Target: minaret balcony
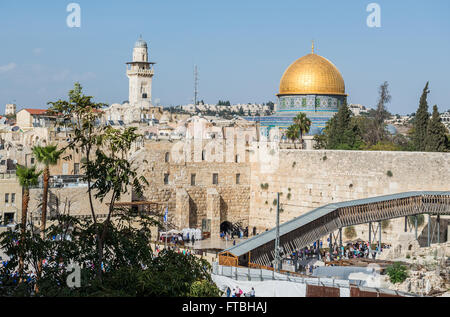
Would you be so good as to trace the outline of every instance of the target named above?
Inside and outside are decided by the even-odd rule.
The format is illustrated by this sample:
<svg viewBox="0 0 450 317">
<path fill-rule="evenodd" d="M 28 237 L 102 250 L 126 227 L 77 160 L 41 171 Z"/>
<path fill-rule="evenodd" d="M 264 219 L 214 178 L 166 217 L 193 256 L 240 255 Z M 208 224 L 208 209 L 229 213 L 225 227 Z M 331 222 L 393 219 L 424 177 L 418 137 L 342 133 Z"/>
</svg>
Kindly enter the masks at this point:
<svg viewBox="0 0 450 317">
<path fill-rule="evenodd" d="M 147 76 L 149 77 L 154 75 L 154 73 L 153 69 L 142 69 L 138 70 L 128 69 L 127 71 L 127 75 L 130 76 L 136 76 L 134 75 L 143 76 Z"/>
</svg>

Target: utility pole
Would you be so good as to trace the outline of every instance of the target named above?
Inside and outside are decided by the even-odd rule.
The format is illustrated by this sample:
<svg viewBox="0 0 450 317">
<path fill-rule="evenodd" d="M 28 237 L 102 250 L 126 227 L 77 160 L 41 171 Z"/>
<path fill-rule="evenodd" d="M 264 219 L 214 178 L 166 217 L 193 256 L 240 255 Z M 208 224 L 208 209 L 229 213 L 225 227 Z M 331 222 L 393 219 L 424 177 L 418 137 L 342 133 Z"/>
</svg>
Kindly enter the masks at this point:
<svg viewBox="0 0 450 317">
<path fill-rule="evenodd" d="M 168 236 L 167 229 L 168 213 L 168 203 L 167 203 L 165 212 L 164 217 L 165 229 L 166 233 L 165 240 L 165 250 L 167 250 L 167 240 Z"/>
<path fill-rule="evenodd" d="M 194 106 L 198 105 L 197 104 L 198 94 L 198 72 L 197 65 L 194 65 Z"/>
<path fill-rule="evenodd" d="M 278 191 L 277 196 L 277 206 L 276 225 L 276 231 L 275 250 L 275 267 L 277 271 L 280 271 L 281 258 L 280 255 L 280 244 L 279 221 L 280 207 L 279 209 L 280 203 L 280 195 Z"/>
</svg>

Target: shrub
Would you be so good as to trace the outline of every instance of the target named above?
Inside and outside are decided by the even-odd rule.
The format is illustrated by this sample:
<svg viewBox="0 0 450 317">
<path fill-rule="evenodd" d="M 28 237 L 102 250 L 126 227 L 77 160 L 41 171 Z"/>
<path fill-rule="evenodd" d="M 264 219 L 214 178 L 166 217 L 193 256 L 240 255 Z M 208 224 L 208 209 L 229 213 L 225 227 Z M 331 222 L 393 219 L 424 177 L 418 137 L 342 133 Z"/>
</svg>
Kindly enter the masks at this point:
<svg viewBox="0 0 450 317">
<path fill-rule="evenodd" d="M 273 201 L 273 205 L 276 206 L 277 204 L 277 199 L 274 199 Z"/>
<path fill-rule="evenodd" d="M 261 185 L 261 189 L 266 190 L 269 188 L 269 184 L 268 183 L 262 184 L 261 182 L 260 187 Z"/>
<path fill-rule="evenodd" d="M 200 280 L 191 284 L 189 297 L 219 297 L 223 294 L 222 293 L 212 281 L 206 280 Z"/>
<path fill-rule="evenodd" d="M 392 171 L 388 170 L 387 172 L 387 176 L 390 177 L 394 176 L 393 175 Z"/>
<path fill-rule="evenodd" d="M 394 284 L 401 283 L 406 280 L 407 276 L 408 278 L 407 268 L 399 262 L 394 263 L 394 264 L 387 267 L 386 272 L 389 277 L 390 282 Z"/>
<path fill-rule="evenodd" d="M 354 227 L 352 226 L 348 227 L 347 226 L 344 230 L 344 234 L 346 238 L 351 239 L 355 237 L 356 237 L 356 231 Z"/>
<path fill-rule="evenodd" d="M 417 214 L 417 226 L 419 227 L 424 224 L 425 220 L 425 218 L 423 214 L 419 214 L 418 216 Z M 408 216 L 408 223 L 412 226 L 416 225 L 415 224 L 415 216 Z"/>
<path fill-rule="evenodd" d="M 327 156 L 325 156 L 327 155 L 323 156 L 323 161 L 326 161 L 327 160 Z"/>
<path fill-rule="evenodd" d="M 384 220 L 381 222 L 381 225 L 382 229 L 387 229 L 390 225 L 390 220 L 388 219 Z"/>
<path fill-rule="evenodd" d="M 291 193 L 288 193 L 287 198 L 289 201 L 291 198 Z"/>
</svg>

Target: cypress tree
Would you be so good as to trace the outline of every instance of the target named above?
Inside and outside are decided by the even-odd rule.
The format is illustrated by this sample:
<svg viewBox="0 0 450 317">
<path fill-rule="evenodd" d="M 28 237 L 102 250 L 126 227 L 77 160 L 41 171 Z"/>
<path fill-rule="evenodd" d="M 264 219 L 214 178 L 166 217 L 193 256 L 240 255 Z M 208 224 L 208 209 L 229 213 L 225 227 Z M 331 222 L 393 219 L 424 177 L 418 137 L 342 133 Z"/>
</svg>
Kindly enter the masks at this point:
<svg viewBox="0 0 450 317">
<path fill-rule="evenodd" d="M 414 120 L 414 127 L 413 142 L 415 150 L 420 151 L 425 151 L 426 145 L 427 131 L 429 120 L 427 97 L 430 91 L 428 88 L 429 86 L 429 82 L 427 82 L 420 99 L 419 107 L 416 113 Z"/>
<path fill-rule="evenodd" d="M 339 108 L 338 113 L 329 120 L 327 124 L 327 128 L 325 129 L 326 139 L 326 147 L 329 149 L 352 149 L 359 147 L 360 134 L 358 129 L 352 122 L 351 117 L 352 113 L 345 101 Z"/>
<path fill-rule="evenodd" d="M 427 131 L 426 146 L 425 150 L 432 152 L 443 152 L 447 150 L 447 145 L 446 128 L 442 122 L 441 122 L 437 106 L 436 104 L 433 108 L 433 112 L 431 120 L 429 121 Z"/>
</svg>

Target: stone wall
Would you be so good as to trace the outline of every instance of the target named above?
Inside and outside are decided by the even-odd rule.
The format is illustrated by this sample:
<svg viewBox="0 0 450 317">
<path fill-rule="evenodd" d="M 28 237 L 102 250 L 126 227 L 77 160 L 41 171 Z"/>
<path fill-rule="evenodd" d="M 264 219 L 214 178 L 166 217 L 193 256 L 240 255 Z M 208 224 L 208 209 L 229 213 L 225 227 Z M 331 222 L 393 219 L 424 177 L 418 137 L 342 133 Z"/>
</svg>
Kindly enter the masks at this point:
<svg viewBox="0 0 450 317">
<path fill-rule="evenodd" d="M 190 162 L 180 162 L 174 159 L 172 151 L 174 143 L 165 141 L 157 142 L 152 141 L 145 144 L 144 148 L 133 156 L 134 163 L 138 168 L 138 173 L 143 175 L 149 182 L 142 198 L 133 197 L 136 199 L 140 199 L 168 204 L 169 208 L 169 222 L 179 229 L 189 227 L 194 228 L 201 227 L 203 219 L 209 219 L 207 202 L 208 192 L 212 189 L 218 193 L 219 200 L 217 205 L 219 218 L 218 224 L 228 220 L 233 223 L 241 222 L 244 226 L 248 225 L 248 217 L 250 205 L 250 167 L 248 162 L 210 162 L 194 160 Z M 213 184 L 213 174 L 217 174 L 217 184 Z M 239 173 L 239 184 L 237 184 L 237 177 Z M 191 178 L 195 173 L 195 181 Z M 186 212 L 185 208 L 189 208 Z"/>
<path fill-rule="evenodd" d="M 301 215 L 313 209 L 329 203 L 351 200 L 417 190 L 438 191 L 450 190 L 450 153 L 391 152 L 359 151 L 340 151 L 318 150 L 307 151 L 295 150 L 280 150 L 278 168 L 264 169 L 257 163 L 251 163 L 251 192 L 249 222 L 251 227 L 255 226 L 258 232 L 271 228 L 275 225 L 276 213 L 275 199 L 278 191 L 283 194 L 280 199 L 282 211 L 280 218 L 284 222 Z M 404 228 L 404 219 L 391 221 L 391 228 L 396 230 Z M 262 189 L 261 184 L 269 184 L 267 189 Z M 360 226 L 358 233 L 364 232 L 364 227 Z"/>
<path fill-rule="evenodd" d="M 214 232 L 218 232 L 216 227 L 225 221 L 249 226 L 249 233 L 255 227 L 260 232 L 275 226 L 276 216 L 276 193 L 281 192 L 281 223 L 285 222 L 301 215 L 315 208 L 331 203 L 410 191 L 437 191 L 450 190 L 450 153 L 391 152 L 307 150 L 279 150 L 278 160 L 270 159 L 275 163 L 266 168 L 246 157 L 240 162 L 208 162 L 204 161 L 178 162 L 172 157 L 173 141 L 146 142 L 144 147 L 132 155 L 131 159 L 138 170 L 138 175 L 144 175 L 149 183 L 144 192 L 144 197 L 123 197 L 120 201 L 143 200 L 160 203 L 161 213 L 167 204 L 169 208 L 169 222 L 176 228 L 201 228 L 203 219 L 213 220 L 210 215 L 216 216 Z M 52 195 L 58 198 L 60 210 L 64 208 L 66 198 L 71 202 L 72 213 L 89 215 L 89 209 L 86 188 L 51 189 Z M 383 230 L 383 242 L 386 232 L 404 232 L 404 219 L 391 220 Z M 368 234 L 368 225 L 356 226 L 357 233 L 361 238 Z M 208 206 L 208 198 L 212 192 L 217 192 L 215 204 Z M 40 190 L 32 190 L 32 200 L 37 203 Z M 106 203 L 94 202 L 100 210 L 107 210 Z M 423 232 L 428 216 L 419 230 L 419 235 Z M 213 184 L 213 173 L 218 175 L 217 184 Z M 191 184 L 191 174 L 195 174 L 195 183 Z M 31 211 L 38 210 L 37 206 L 30 206 Z M 235 178 L 239 174 L 239 185 Z M 409 233 L 414 229 L 408 226 Z"/>
</svg>

